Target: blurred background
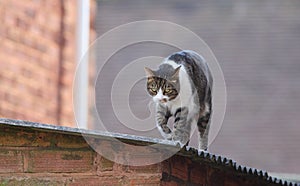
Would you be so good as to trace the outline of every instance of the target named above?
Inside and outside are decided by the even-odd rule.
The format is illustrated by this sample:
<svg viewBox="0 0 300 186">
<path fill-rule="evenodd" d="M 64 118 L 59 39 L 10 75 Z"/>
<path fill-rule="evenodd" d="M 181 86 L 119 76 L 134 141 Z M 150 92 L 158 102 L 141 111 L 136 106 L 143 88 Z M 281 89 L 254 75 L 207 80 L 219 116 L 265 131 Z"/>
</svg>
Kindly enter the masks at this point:
<svg viewBox="0 0 300 186">
<path fill-rule="evenodd" d="M 283 1 L 279 0 L 251 1 L 242 0 L 238 1 L 234 0 L 223 1 L 219 0 L 205 1 L 154 0 L 150 1 L 142 0 L 107 0 L 103 1 L 89 0 L 89 7 L 89 31 L 87 39 L 91 43 L 98 37 L 115 27 L 129 22 L 148 19 L 170 21 L 186 27 L 202 38 L 211 48 L 219 62 L 224 74 L 227 90 L 227 107 L 224 121 L 220 133 L 210 147 L 210 151 L 233 159 L 242 164 L 272 172 L 300 174 L 300 127 L 299 123 L 300 119 L 300 60 L 300 1 L 294 0 Z M 72 95 L 73 80 L 77 63 L 79 21 L 78 17 L 79 1 L 65 0 L 0 0 L 0 117 L 26 120 L 59 125 L 76 127 L 73 111 Z M 136 58 L 150 55 L 167 56 L 176 48 L 139 44 L 123 50 L 129 50 L 119 56 L 115 56 L 107 66 L 107 75 L 103 74 L 100 80 L 109 91 L 111 85 L 105 85 L 105 80 L 112 77 L 122 67 Z M 109 120 L 111 115 L 109 103 L 105 104 L 105 97 L 99 107 L 105 109 L 101 114 Z M 86 77 L 94 76 L 92 64 Z M 91 59 L 96 66 L 97 56 Z M 126 129 L 117 128 L 119 132 L 126 132 Z M 130 35 L 139 33 L 126 33 Z"/>
</svg>

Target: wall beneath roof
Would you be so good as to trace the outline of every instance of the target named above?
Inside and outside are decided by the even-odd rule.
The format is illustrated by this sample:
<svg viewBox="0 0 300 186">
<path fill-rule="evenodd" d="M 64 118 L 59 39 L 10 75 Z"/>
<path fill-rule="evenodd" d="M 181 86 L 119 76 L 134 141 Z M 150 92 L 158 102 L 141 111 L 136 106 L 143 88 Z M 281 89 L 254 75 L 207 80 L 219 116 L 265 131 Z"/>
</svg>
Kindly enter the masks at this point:
<svg viewBox="0 0 300 186">
<path fill-rule="evenodd" d="M 50 126 L 40 124 L 21 121 L 7 120 L 0 119 L 0 185 L 65 185 L 155 185 L 218 185 L 236 186 L 243 185 L 248 186 L 252 185 L 293 185 L 278 179 L 276 184 L 274 180 L 267 176 L 267 173 L 259 172 L 255 169 L 251 169 L 243 167 L 239 171 L 232 161 L 228 161 L 224 158 L 203 152 L 198 156 L 198 152 L 192 149 L 188 151 L 182 150 L 173 156 L 162 162 L 153 165 L 141 166 L 131 166 L 118 164 L 104 158 L 93 150 L 76 129 Z M 97 135 L 89 136 L 107 147 L 112 144 L 111 137 Z M 145 141 L 131 140 L 119 136 L 120 139 L 129 144 L 145 145 Z M 144 156 L 136 156 L 133 161 L 145 161 Z M 163 151 L 171 147 L 161 144 Z M 118 152 L 118 148 L 111 148 L 112 151 Z"/>
<path fill-rule="evenodd" d="M 74 135 L 62 134 L 56 131 L 44 132 L 33 129 L 18 127 L 7 126 L 0 124 L 0 185 L 78 185 L 87 185 L 91 186 L 96 185 L 159 185 L 161 177 L 161 164 L 139 167 L 125 166 L 112 162 L 102 157 L 90 148 L 81 135 Z"/>
</svg>

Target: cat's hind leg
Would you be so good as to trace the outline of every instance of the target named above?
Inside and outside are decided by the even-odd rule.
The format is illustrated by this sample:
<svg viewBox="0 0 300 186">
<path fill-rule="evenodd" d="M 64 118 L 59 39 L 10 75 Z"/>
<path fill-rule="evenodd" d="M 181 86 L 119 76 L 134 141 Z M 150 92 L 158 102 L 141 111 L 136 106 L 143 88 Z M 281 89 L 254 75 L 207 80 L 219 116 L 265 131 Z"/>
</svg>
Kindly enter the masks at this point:
<svg viewBox="0 0 300 186">
<path fill-rule="evenodd" d="M 211 112 L 209 112 L 204 115 L 205 116 L 200 116 L 198 120 L 197 125 L 199 133 L 199 145 L 198 149 L 204 150 L 207 151 L 208 147 L 208 136 L 210 125 L 210 120 Z"/>
</svg>

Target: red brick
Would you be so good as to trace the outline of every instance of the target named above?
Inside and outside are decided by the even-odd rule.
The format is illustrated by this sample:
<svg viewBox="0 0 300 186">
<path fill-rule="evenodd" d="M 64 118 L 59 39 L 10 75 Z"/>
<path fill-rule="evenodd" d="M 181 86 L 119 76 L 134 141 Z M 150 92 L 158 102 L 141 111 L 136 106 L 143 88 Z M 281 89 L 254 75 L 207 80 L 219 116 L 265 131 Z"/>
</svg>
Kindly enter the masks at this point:
<svg viewBox="0 0 300 186">
<path fill-rule="evenodd" d="M 207 174 L 208 172 L 207 179 L 207 184 L 213 186 L 225 185 L 224 184 L 225 175 L 223 171 L 217 169 L 211 168 L 213 167 L 208 167 L 207 170 L 208 170 Z"/>
<path fill-rule="evenodd" d="M 0 147 L 0 173 L 14 173 L 23 172 L 23 160 L 22 155 L 20 151 L 14 151 L 2 149 Z"/>
<path fill-rule="evenodd" d="M 144 176 L 138 177 L 138 175 L 133 175 L 130 177 L 137 177 L 132 179 L 130 179 L 130 185 L 136 185 L 151 186 L 155 186 L 160 185 L 160 181 L 161 177 L 160 175 L 154 176 Z"/>
<path fill-rule="evenodd" d="M 171 164 L 169 160 L 166 160 L 161 163 L 162 165 L 162 172 L 164 172 L 168 174 L 169 176 L 171 173 Z"/>
<path fill-rule="evenodd" d="M 100 186 L 98 185 L 105 186 L 112 186 L 112 185 L 116 186 L 121 185 L 119 186 L 124 185 L 125 180 L 122 180 L 125 178 L 117 178 L 116 176 L 104 177 L 100 177 L 88 176 L 90 177 L 82 178 L 75 178 L 70 181 L 67 185 L 70 186 L 80 186 L 84 185 L 91 186 Z"/>
<path fill-rule="evenodd" d="M 189 179 L 191 183 L 197 184 L 201 184 L 206 185 L 207 173 L 207 167 L 205 165 L 201 165 L 197 164 L 195 165 L 191 165 L 193 166 L 189 169 L 190 175 L 190 179 Z"/>
<path fill-rule="evenodd" d="M 143 165 L 141 166 L 148 165 L 153 165 L 153 163 L 157 163 L 161 162 L 158 160 L 161 158 L 162 154 L 158 152 L 155 152 L 155 150 L 151 148 L 144 148 L 146 147 L 139 148 L 135 146 L 129 145 L 125 147 L 127 148 L 127 150 L 131 152 L 130 157 L 129 156 L 126 160 L 128 165 L 138 166 Z"/>
<path fill-rule="evenodd" d="M 108 171 L 112 171 L 115 163 L 114 162 L 107 159 L 97 154 L 97 156 L 96 161 L 98 162 L 94 162 L 97 164 L 97 168 L 98 174 L 101 172 Z"/>
<path fill-rule="evenodd" d="M 236 179 L 232 178 L 230 179 L 225 180 L 224 186 L 237 186 L 244 185 L 244 183 L 240 182 L 239 183 Z"/>
<path fill-rule="evenodd" d="M 4 126 L 0 126 L 0 146 L 20 147 L 26 147 L 24 146 L 31 147 L 43 147 L 50 146 L 50 143 L 49 138 L 45 137 L 46 135 L 46 133 L 38 133 L 25 131 L 8 128 Z"/>
<path fill-rule="evenodd" d="M 138 166 L 124 166 L 124 169 L 126 169 L 126 171 L 134 173 L 160 173 L 161 171 L 161 164 L 154 164 L 154 165 Z"/>
<path fill-rule="evenodd" d="M 180 186 L 181 184 L 176 182 L 172 180 L 168 181 L 163 181 L 161 182 L 161 186 Z"/>
<path fill-rule="evenodd" d="M 68 135 L 62 134 L 57 134 L 44 132 L 40 132 L 34 131 L 27 129 L 17 129 L 5 126 L 6 125 L 0 125 L 0 146 L 21 147 L 48 147 L 71 148 L 88 148 L 89 146 L 86 142 L 83 137 L 79 136 Z"/>
<path fill-rule="evenodd" d="M 56 146 L 60 148 L 82 148 L 89 147 L 89 144 L 85 141 L 84 137 L 80 136 L 75 136 L 59 134 L 55 136 Z M 51 133 L 48 135 L 52 135 Z"/>
<path fill-rule="evenodd" d="M 89 172 L 93 171 L 93 152 L 91 151 L 79 151 L 71 150 L 73 151 L 64 150 L 58 151 L 60 150 L 44 150 L 38 151 L 31 151 L 29 152 L 28 167 L 28 172 L 66 172 L 64 173 L 73 172 L 73 173 L 80 172 Z"/>
<path fill-rule="evenodd" d="M 181 157 L 177 156 L 173 156 L 171 159 L 171 175 L 183 180 L 186 181 L 188 180 L 188 163 L 186 158 Z"/>
<path fill-rule="evenodd" d="M 13 177 L 5 178 L 1 177 L 0 180 L 1 185 L 10 186 L 17 186 L 21 185 L 28 186 L 45 185 L 52 186 L 61 185 L 65 185 L 65 182 L 62 180 L 57 180 L 54 178 L 50 179 L 46 177 L 33 178 L 29 177 L 19 177 L 17 178 Z M 46 176 L 48 175 L 43 175 Z"/>
</svg>

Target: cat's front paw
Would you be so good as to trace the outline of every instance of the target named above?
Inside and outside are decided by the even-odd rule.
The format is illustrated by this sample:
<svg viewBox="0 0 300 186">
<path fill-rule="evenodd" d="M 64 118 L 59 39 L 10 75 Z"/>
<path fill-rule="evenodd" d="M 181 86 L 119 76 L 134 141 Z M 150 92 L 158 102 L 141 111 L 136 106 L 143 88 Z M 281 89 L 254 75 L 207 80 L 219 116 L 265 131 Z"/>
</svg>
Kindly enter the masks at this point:
<svg viewBox="0 0 300 186">
<path fill-rule="evenodd" d="M 172 136 L 172 141 L 173 141 L 178 144 L 179 144 L 181 148 L 188 145 L 189 141 L 190 140 L 186 137 L 175 135 L 175 132 Z"/>
<path fill-rule="evenodd" d="M 169 134 L 164 133 L 162 134 L 164 138 L 164 139 L 168 140 L 172 140 L 172 133 L 167 133 Z"/>
<path fill-rule="evenodd" d="M 175 144 L 177 145 L 181 146 L 179 147 L 182 148 L 187 144 L 180 142 L 182 141 L 177 140 L 173 142 L 177 143 Z"/>
<path fill-rule="evenodd" d="M 172 140 L 172 131 L 167 127 L 162 128 L 160 125 L 157 125 L 157 127 L 162 137 L 167 140 Z"/>
</svg>

